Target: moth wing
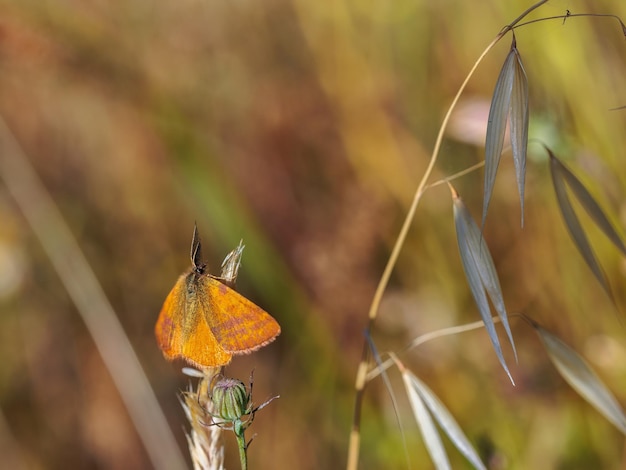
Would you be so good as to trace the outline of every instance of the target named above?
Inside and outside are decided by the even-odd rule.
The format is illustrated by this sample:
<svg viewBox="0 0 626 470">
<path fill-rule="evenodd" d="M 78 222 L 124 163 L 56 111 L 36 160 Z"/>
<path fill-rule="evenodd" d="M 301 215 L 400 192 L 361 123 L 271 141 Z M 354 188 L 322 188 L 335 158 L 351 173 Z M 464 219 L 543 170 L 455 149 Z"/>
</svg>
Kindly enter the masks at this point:
<svg viewBox="0 0 626 470">
<path fill-rule="evenodd" d="M 183 337 L 182 326 L 185 313 L 185 287 L 184 276 L 180 276 L 175 285 L 166 298 L 161 310 L 155 326 L 155 333 L 158 345 L 167 359 L 172 360 L 180 355 L 182 351 Z"/>
<path fill-rule="evenodd" d="M 197 301 L 197 296 L 189 296 L 187 290 L 188 279 L 189 274 L 180 277 L 166 299 L 162 308 L 155 327 L 155 333 L 158 344 L 166 359 L 171 360 L 181 358 L 198 368 L 217 367 L 228 364 L 232 356 L 221 347 L 209 327 L 204 320 L 206 316 L 203 303 Z"/>
<path fill-rule="evenodd" d="M 280 326 L 275 319 L 262 309 L 240 294 L 214 278 L 205 275 L 199 282 L 203 283 L 205 297 L 200 297 L 206 321 L 219 345 L 228 353 L 236 355 L 251 353 L 274 340 L 281 332 Z"/>
</svg>

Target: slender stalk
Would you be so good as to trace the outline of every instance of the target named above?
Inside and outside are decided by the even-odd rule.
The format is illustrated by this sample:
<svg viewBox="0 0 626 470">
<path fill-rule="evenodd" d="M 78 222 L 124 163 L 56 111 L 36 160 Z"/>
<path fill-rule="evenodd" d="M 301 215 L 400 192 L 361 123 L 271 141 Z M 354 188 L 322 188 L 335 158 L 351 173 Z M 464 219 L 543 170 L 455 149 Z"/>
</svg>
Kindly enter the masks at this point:
<svg viewBox="0 0 626 470">
<path fill-rule="evenodd" d="M 405 353 L 414 348 L 429 341 L 446 336 L 454 335 L 465 332 L 476 330 L 485 326 L 483 321 L 479 320 L 468 324 L 445 328 L 422 335 L 414 339 L 401 353 Z M 367 373 L 366 379 L 368 382 L 375 378 L 388 369 L 396 362 L 392 359 L 389 359 L 377 366 Z M 492 317 L 494 323 L 502 322 L 499 317 Z"/>
<path fill-rule="evenodd" d="M 100 284 L 58 208 L 7 125 L 0 116 L 0 177 L 17 204 L 39 241 L 82 318 L 118 390 L 154 468 L 159 469 L 186 469 L 184 458 L 134 350 Z"/>
<path fill-rule="evenodd" d="M 459 178 L 476 170 L 484 166 L 486 161 L 482 161 L 480 162 L 449 176 L 434 182 L 428 185 L 425 189 L 426 190 L 440 185 L 449 183 L 449 182 Z"/>
<path fill-rule="evenodd" d="M 444 135 L 453 111 L 457 104 L 469 81 L 484 58 L 506 33 L 510 31 L 526 16 L 550 0 L 541 0 L 526 10 L 511 23 L 504 27 L 486 48 L 476 61 L 457 92 L 442 122 L 428 165 L 416 190 L 412 202 L 379 282 L 369 309 L 367 329 L 369 332 L 373 328 L 379 309 L 382 298 L 407 236 L 418 206 L 438 158 Z M 355 384 L 356 396 L 352 427 L 349 442 L 347 470 L 356 470 L 358 465 L 358 458 L 360 446 L 360 420 L 363 397 L 367 374 L 367 366 L 369 355 L 367 343 L 364 339 L 362 357 L 357 372 Z"/>
<path fill-rule="evenodd" d="M 389 259 L 380 280 L 370 307 L 367 329 L 371 330 L 377 316 L 382 298 L 388 284 L 389 280 L 407 236 L 418 206 L 425 189 L 427 181 L 433 170 L 437 160 L 445 131 L 453 111 L 470 79 L 483 59 L 501 38 L 505 32 L 501 32 L 496 37 L 486 48 L 475 63 L 455 96 L 442 122 L 428 166 L 417 188 L 412 202 Z M 355 384 L 356 398 L 352 430 L 350 435 L 347 470 L 356 470 L 358 463 L 358 455 L 360 444 L 360 411 L 362 403 L 369 356 L 367 342 L 364 340 L 362 358 L 358 368 Z"/>
<path fill-rule="evenodd" d="M 382 298 L 407 236 L 418 206 L 426 187 L 427 181 L 433 170 L 438 157 L 444 134 L 453 111 L 470 79 L 482 60 L 501 38 L 504 33 L 499 33 L 497 37 L 488 45 L 473 66 L 454 98 L 442 122 L 428 166 L 417 188 L 412 202 L 388 261 L 377 287 L 370 308 L 367 329 L 371 330 L 375 322 Z M 350 436 L 347 466 L 347 470 L 356 470 L 358 463 L 358 454 L 360 446 L 360 411 L 362 403 L 369 356 L 367 342 L 364 340 L 362 357 L 358 369 L 355 383 L 356 395 L 355 408 L 353 418 L 353 424 Z"/>
<path fill-rule="evenodd" d="M 512 22 L 508 25 L 503 28 L 503 30 L 499 34 L 500 38 L 509 31 L 515 28 L 517 24 L 521 21 L 533 11 L 549 1 L 550 0 L 541 0 L 535 4 L 530 7 L 521 14 Z"/>
<path fill-rule="evenodd" d="M 564 24 L 567 19 L 571 18 L 580 17 L 599 17 L 610 18 L 614 19 L 619 22 L 622 29 L 626 36 L 626 26 L 619 16 L 611 14 L 602 14 L 584 13 L 574 14 L 569 12 L 564 15 L 557 15 L 549 17 L 545 17 L 532 20 L 523 23 L 517 24 L 510 29 L 515 29 L 537 23 L 551 20 L 562 19 Z"/>
<path fill-rule="evenodd" d="M 247 459 L 247 448 L 245 440 L 244 431 L 240 433 L 236 433 L 236 438 L 239 452 L 241 467 L 242 470 L 248 470 Z"/>
</svg>

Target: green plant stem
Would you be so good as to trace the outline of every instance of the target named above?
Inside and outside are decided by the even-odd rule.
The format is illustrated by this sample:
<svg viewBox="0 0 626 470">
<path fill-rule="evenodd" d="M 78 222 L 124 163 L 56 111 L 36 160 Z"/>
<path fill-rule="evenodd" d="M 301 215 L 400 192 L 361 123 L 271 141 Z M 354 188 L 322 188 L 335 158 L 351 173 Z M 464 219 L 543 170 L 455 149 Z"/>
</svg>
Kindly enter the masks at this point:
<svg viewBox="0 0 626 470">
<path fill-rule="evenodd" d="M 247 445 L 245 439 L 245 434 L 246 424 L 249 424 L 250 422 L 244 424 L 240 419 L 236 419 L 233 423 L 233 431 L 236 437 L 239 453 L 241 466 L 241 470 L 247 470 L 248 467 L 247 462 Z"/>
<path fill-rule="evenodd" d="M 245 440 L 245 431 L 242 430 L 241 432 L 235 432 L 238 446 L 241 466 L 241 470 L 247 470 L 248 467 L 247 462 L 247 446 Z"/>
</svg>

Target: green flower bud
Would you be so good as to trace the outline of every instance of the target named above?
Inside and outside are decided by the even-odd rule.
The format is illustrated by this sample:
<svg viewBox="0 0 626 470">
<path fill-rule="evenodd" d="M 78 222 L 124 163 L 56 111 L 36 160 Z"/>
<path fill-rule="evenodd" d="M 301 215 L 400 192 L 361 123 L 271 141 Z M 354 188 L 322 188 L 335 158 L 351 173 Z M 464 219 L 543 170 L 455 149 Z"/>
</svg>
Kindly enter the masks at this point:
<svg viewBox="0 0 626 470">
<path fill-rule="evenodd" d="M 239 421 L 245 416 L 250 414 L 251 408 L 250 396 L 244 383 L 238 380 L 230 378 L 220 379 L 213 387 L 211 399 L 213 406 L 213 412 L 215 417 L 224 421 L 234 423 Z"/>
</svg>

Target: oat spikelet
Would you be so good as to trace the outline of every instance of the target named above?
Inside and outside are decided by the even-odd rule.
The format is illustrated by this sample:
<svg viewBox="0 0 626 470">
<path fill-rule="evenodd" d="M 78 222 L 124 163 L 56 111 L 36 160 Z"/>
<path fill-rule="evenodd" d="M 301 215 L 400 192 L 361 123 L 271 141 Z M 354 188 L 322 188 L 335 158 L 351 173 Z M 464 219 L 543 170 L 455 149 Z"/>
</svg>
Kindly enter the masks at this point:
<svg viewBox="0 0 626 470">
<path fill-rule="evenodd" d="M 187 418 L 191 426 L 191 431 L 186 435 L 194 470 L 224 470 L 224 449 L 220 439 L 222 430 L 219 426 L 212 425 L 213 420 L 211 414 L 212 403 L 208 398 L 208 388 L 214 375 L 209 372 L 201 373 L 197 370 L 193 373 L 203 374 L 195 391 L 190 385 L 189 391 L 183 393 L 180 399 Z"/>
</svg>

